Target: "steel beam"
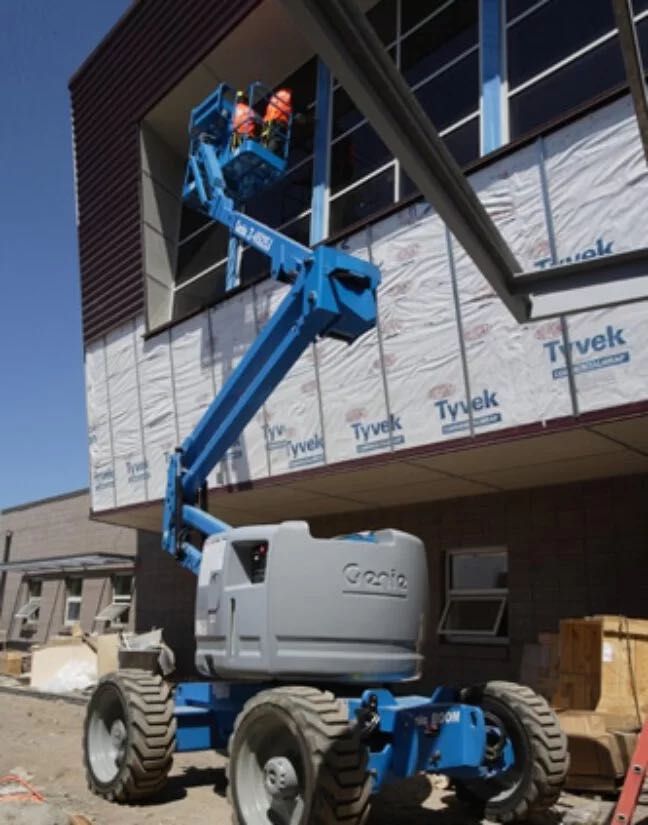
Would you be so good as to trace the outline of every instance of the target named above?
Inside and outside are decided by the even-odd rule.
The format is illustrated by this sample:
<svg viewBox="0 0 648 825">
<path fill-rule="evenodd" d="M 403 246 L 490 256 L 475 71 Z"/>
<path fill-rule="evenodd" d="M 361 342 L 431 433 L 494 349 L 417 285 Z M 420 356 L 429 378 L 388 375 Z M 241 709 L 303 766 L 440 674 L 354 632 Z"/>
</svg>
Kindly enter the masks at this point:
<svg viewBox="0 0 648 825">
<path fill-rule="evenodd" d="M 514 293 L 528 298 L 530 303 L 528 320 L 536 320 L 581 312 L 591 309 L 635 302 L 648 299 L 648 249 L 643 248 L 626 252 L 522 274 L 515 279 Z"/>
<path fill-rule="evenodd" d="M 648 248 L 522 274 L 520 265 L 431 123 L 355 0 L 281 0 L 298 25 L 387 146 L 441 217 L 518 322 L 580 312 L 601 307 L 648 299 Z M 628 36 L 620 32 L 629 77 L 645 149 L 648 145 L 648 105 L 644 117 L 641 102 L 646 100 L 642 66 L 628 0 L 613 0 L 621 30 L 623 19 L 630 24 L 634 50 L 626 55 Z M 641 96 L 639 90 L 637 74 L 641 82 Z"/>
<path fill-rule="evenodd" d="M 636 27 L 634 22 L 632 0 L 612 0 L 613 6 L 625 68 L 626 75 L 632 98 L 645 157 L 648 163 L 648 104 L 642 59 L 637 37 Z"/>
<path fill-rule="evenodd" d="M 513 277 L 522 270 L 520 265 L 466 179 L 355 0 L 281 0 L 291 16 L 346 90 L 428 201 L 436 210 L 498 295 L 519 322 L 529 317 L 525 296 L 513 292 Z"/>
</svg>

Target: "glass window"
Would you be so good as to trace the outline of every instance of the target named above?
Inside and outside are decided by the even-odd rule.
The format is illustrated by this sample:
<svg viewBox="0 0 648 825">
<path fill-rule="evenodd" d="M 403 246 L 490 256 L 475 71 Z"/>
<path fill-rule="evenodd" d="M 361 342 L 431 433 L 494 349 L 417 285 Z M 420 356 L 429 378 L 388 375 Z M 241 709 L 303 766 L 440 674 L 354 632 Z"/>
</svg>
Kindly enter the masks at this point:
<svg viewBox="0 0 648 825">
<path fill-rule="evenodd" d="M 412 28 L 428 17 L 440 8 L 448 3 L 448 0 L 426 0 L 422 3 L 421 0 L 402 0 L 401 5 L 401 31 L 404 35 Z M 462 4 L 465 0 L 455 0 L 456 5 Z"/>
<path fill-rule="evenodd" d="M 479 158 L 480 154 L 479 117 L 476 117 L 444 136 L 443 139 L 454 158 L 461 167 L 466 166 Z"/>
<path fill-rule="evenodd" d="M 430 75 L 471 47 L 476 45 L 478 40 L 478 0 L 463 0 L 452 4 L 408 36 L 403 39 L 401 46 L 401 70 L 410 84 L 414 84 Z"/>
<path fill-rule="evenodd" d="M 71 578 L 66 580 L 66 597 L 64 615 L 64 625 L 73 625 L 79 622 L 81 613 L 82 591 L 83 580 L 80 578 Z"/>
<path fill-rule="evenodd" d="M 174 292 L 173 319 L 180 319 L 195 311 L 209 306 L 224 297 L 225 293 L 227 263 L 223 262 L 195 280 L 184 283 Z"/>
<path fill-rule="evenodd" d="M 396 39 L 397 7 L 396 0 L 381 0 L 376 5 L 367 12 L 367 17 L 382 42 L 386 45 L 390 44 Z"/>
<path fill-rule="evenodd" d="M 449 551 L 446 558 L 446 601 L 437 632 L 451 641 L 471 641 L 488 639 L 504 641 L 508 634 L 508 623 L 507 608 L 508 554 L 506 548 L 481 548 Z"/>
<path fill-rule="evenodd" d="M 179 241 L 181 242 L 200 229 L 211 223 L 211 218 L 183 204 L 181 215 L 181 219 L 179 235 Z"/>
<path fill-rule="evenodd" d="M 379 174 L 334 199 L 330 203 L 330 232 L 335 233 L 369 217 L 376 212 L 394 202 L 394 167 L 392 166 Z"/>
<path fill-rule="evenodd" d="M 468 634 L 475 635 L 496 635 L 499 629 L 506 600 L 502 598 L 459 598 L 451 597 L 448 601 L 440 627 L 439 633 L 446 635 Z"/>
<path fill-rule="evenodd" d="M 332 127 L 333 137 L 342 134 L 361 122 L 364 118 L 356 107 L 345 89 L 338 87 L 333 94 L 333 125 Z"/>
<path fill-rule="evenodd" d="M 256 282 L 270 274 L 269 259 L 254 249 L 248 248 L 242 252 L 240 268 L 240 285 L 249 285 Z M 281 233 L 304 245 L 309 247 L 310 235 L 310 225 L 311 215 L 309 213 L 281 228 Z"/>
<path fill-rule="evenodd" d="M 614 18 L 611 0 L 588 0 L 587 13 L 583 13 L 583 0 L 551 0 L 508 29 L 508 72 L 509 84 L 512 89 L 615 28 Z"/>
<path fill-rule="evenodd" d="M 180 244 L 178 248 L 178 255 L 176 269 L 176 283 L 180 284 L 213 266 L 227 256 L 228 250 L 229 232 L 223 225 L 216 223 L 206 225 L 204 229 Z"/>
<path fill-rule="evenodd" d="M 446 135 L 442 139 L 460 166 L 464 167 L 479 158 L 479 115 Z M 418 188 L 401 167 L 401 188 L 399 200 L 419 192 Z"/>
<path fill-rule="evenodd" d="M 364 117 L 356 107 L 348 93 L 340 85 L 333 91 L 332 114 L 332 134 L 334 138 L 346 132 L 364 120 Z M 393 60 L 395 60 L 396 51 L 394 47 L 388 51 Z"/>
<path fill-rule="evenodd" d="M 633 0 L 633 8 L 636 16 L 644 11 L 648 10 L 648 0 Z"/>
<path fill-rule="evenodd" d="M 283 224 L 309 209 L 311 205 L 313 162 L 308 161 L 290 172 L 279 180 L 274 186 L 249 201 L 246 205 L 246 210 L 248 214 L 267 225 L 276 227 Z"/>
<path fill-rule="evenodd" d="M 511 139 L 514 139 L 555 119 L 572 109 L 584 104 L 596 96 L 624 83 L 625 76 L 622 57 L 617 38 L 615 37 L 561 69 L 511 97 L 509 102 Z"/>
<path fill-rule="evenodd" d="M 493 551 L 455 552 L 450 556 L 449 574 L 450 578 L 449 586 L 452 591 L 463 590 L 505 589 L 507 585 L 508 560 L 506 551 L 498 549 Z"/>
<path fill-rule="evenodd" d="M 133 584 L 133 576 L 129 574 L 118 574 L 113 576 L 112 581 L 113 596 L 111 605 L 99 614 L 96 618 L 97 621 L 108 621 L 114 626 L 126 625 L 129 621 L 129 617 L 132 600 Z M 105 619 L 103 615 L 107 613 L 109 614 Z"/>
<path fill-rule="evenodd" d="M 479 108 L 479 69 L 478 54 L 475 52 L 448 68 L 416 90 L 415 95 L 439 132 L 473 112 Z"/>
<path fill-rule="evenodd" d="M 287 164 L 287 169 L 304 160 L 313 153 L 314 143 L 315 117 L 315 111 L 314 107 L 309 107 L 306 111 L 295 115 L 292 126 L 289 154 Z"/>
<path fill-rule="evenodd" d="M 27 599 L 15 614 L 15 618 L 23 620 L 28 624 L 37 624 L 40 617 L 40 608 L 42 592 L 42 580 L 36 579 L 29 579 L 26 581 Z"/>
<path fill-rule="evenodd" d="M 276 86 L 284 86 L 292 90 L 293 107 L 294 111 L 305 111 L 308 105 L 314 101 L 316 94 L 317 58 L 313 57 L 293 73 Z"/>
<path fill-rule="evenodd" d="M 643 65 L 644 73 L 648 72 L 648 17 L 638 23 L 636 27 L 637 33 L 637 37 L 639 42 Z"/>
<path fill-rule="evenodd" d="M 246 248 L 241 255 L 240 270 L 240 282 L 244 285 L 249 285 L 269 275 L 270 271 L 269 263 L 269 259 L 254 249 Z"/>
<path fill-rule="evenodd" d="M 391 156 L 387 148 L 380 139 L 374 129 L 367 123 L 345 136 L 337 140 L 332 147 L 330 182 L 331 194 L 335 193 L 364 177 L 379 167 L 388 162 Z"/>
<path fill-rule="evenodd" d="M 539 0 L 507 0 L 506 8 L 507 20 L 509 22 L 534 6 L 538 4 Z"/>
</svg>

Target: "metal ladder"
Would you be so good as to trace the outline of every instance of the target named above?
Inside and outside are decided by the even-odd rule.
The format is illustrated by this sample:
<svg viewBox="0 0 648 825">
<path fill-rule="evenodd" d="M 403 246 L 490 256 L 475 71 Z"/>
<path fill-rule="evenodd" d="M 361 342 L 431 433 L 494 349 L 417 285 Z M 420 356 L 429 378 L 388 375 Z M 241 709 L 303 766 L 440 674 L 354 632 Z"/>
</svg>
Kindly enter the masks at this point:
<svg viewBox="0 0 648 825">
<path fill-rule="evenodd" d="M 643 724 L 624 782 L 621 792 L 612 820 L 613 825 L 629 825 L 635 812 L 648 770 L 648 721 Z"/>
</svg>

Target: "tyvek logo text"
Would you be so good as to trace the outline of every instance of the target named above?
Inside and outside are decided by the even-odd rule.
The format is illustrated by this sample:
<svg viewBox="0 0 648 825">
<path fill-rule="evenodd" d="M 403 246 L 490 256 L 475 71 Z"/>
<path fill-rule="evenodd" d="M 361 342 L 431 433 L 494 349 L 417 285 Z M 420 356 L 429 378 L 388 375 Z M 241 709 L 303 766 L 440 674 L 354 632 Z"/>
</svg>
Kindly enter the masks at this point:
<svg viewBox="0 0 648 825">
<path fill-rule="evenodd" d="M 319 434 L 315 434 L 310 438 L 297 441 L 289 441 L 289 467 L 294 468 L 307 466 L 322 463 L 324 459 L 324 443 L 322 438 Z"/>
<path fill-rule="evenodd" d="M 485 389 L 479 394 L 472 397 L 469 404 L 464 399 L 454 402 L 447 398 L 435 401 L 434 405 L 440 420 L 442 433 L 449 434 L 470 429 L 470 412 L 472 411 L 472 421 L 474 427 L 481 427 L 500 422 L 503 418 L 499 409 L 500 405 L 496 391 Z M 475 416 L 475 412 L 485 414 Z"/>
<path fill-rule="evenodd" d="M 569 347 L 575 374 L 588 372 L 629 362 L 631 357 L 629 349 L 623 349 L 628 346 L 623 328 L 607 324 L 604 331 L 592 335 L 570 340 Z M 558 338 L 543 342 L 543 348 L 548 356 L 551 365 L 564 361 L 567 347 L 562 339 Z M 567 365 L 562 365 L 552 369 L 552 377 L 556 380 L 567 376 Z M 575 361 L 579 356 L 586 357 L 585 360 Z"/>
<path fill-rule="evenodd" d="M 365 453 L 381 449 L 389 449 L 390 445 L 399 445 L 405 443 L 404 429 L 399 415 L 390 414 L 388 418 L 367 422 L 353 422 L 349 425 L 353 431 L 357 453 Z"/>
<path fill-rule="evenodd" d="M 95 491 L 112 488 L 115 486 L 115 479 L 113 469 L 107 469 L 105 470 L 99 470 L 94 472 L 93 477 L 93 483 Z"/>
<path fill-rule="evenodd" d="M 141 461 L 126 461 L 126 467 L 128 479 L 128 483 L 131 484 L 146 480 L 150 478 L 150 473 L 147 460 L 143 460 Z"/>
<path fill-rule="evenodd" d="M 599 237 L 596 241 L 594 245 L 578 252 L 560 259 L 555 263 L 551 257 L 543 258 L 535 261 L 534 266 L 542 269 L 549 268 L 555 265 L 562 265 L 581 261 L 613 254 L 613 249 L 614 241 L 605 241 L 603 237 Z"/>
</svg>

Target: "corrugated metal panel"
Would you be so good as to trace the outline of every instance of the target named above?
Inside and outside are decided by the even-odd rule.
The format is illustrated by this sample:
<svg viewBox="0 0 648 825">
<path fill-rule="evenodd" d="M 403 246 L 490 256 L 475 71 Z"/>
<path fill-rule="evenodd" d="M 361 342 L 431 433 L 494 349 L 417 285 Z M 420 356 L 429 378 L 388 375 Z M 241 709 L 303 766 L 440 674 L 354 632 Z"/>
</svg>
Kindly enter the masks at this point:
<svg viewBox="0 0 648 825">
<path fill-rule="evenodd" d="M 85 341 L 95 338 L 142 311 L 144 305 L 139 194 L 140 165 L 138 124 L 146 113 L 258 4 L 258 0 L 140 0 L 113 29 L 70 81 L 75 138 L 83 324 Z"/>
</svg>

